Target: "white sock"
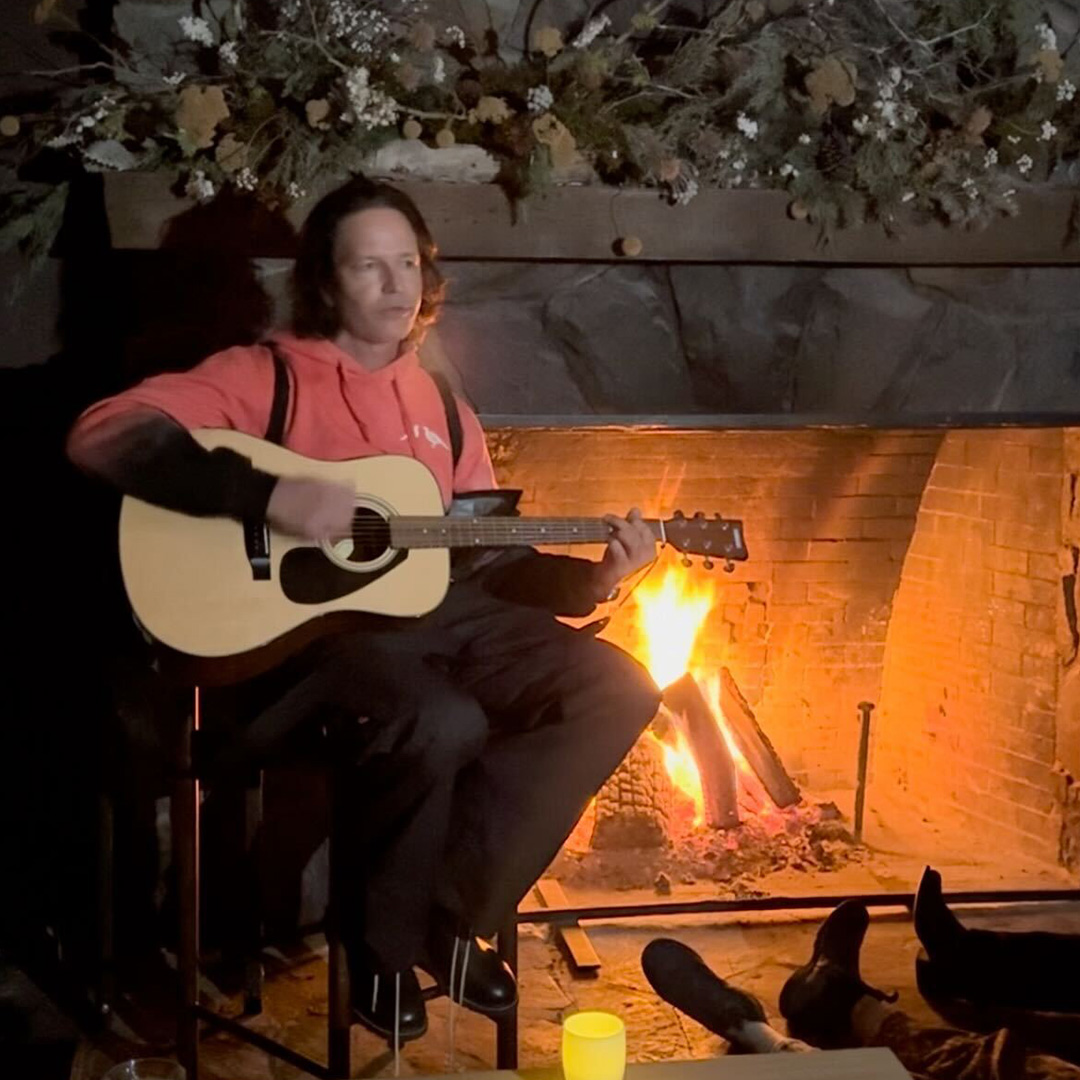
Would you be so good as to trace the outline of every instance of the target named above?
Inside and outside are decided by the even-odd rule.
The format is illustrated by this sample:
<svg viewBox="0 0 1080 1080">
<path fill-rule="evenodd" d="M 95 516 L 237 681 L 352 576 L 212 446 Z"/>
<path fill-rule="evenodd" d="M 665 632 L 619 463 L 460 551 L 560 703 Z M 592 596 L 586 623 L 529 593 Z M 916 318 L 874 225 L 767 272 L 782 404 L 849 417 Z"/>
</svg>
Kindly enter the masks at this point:
<svg viewBox="0 0 1080 1080">
<path fill-rule="evenodd" d="M 808 1052 L 813 1052 L 814 1048 L 799 1040 L 784 1035 L 765 1021 L 744 1021 L 731 1033 L 729 1041 L 757 1053 Z"/>
</svg>

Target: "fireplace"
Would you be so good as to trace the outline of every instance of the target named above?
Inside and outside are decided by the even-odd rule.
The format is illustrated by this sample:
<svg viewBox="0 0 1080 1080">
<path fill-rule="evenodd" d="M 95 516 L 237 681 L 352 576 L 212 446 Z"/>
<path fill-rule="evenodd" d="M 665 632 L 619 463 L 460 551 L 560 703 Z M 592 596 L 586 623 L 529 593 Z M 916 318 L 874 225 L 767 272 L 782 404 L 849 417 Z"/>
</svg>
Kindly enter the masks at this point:
<svg viewBox="0 0 1080 1080">
<path fill-rule="evenodd" d="M 523 488 L 523 514 L 601 514 L 637 501 L 649 517 L 696 511 L 742 518 L 751 558 L 728 572 L 684 564 L 670 549 L 622 605 L 614 605 L 602 634 L 643 660 L 668 692 L 659 716 L 587 813 L 549 871 L 568 892 L 592 899 L 628 892 L 693 897 L 767 893 L 778 870 L 810 879 L 888 852 L 925 860 L 936 850 L 968 851 L 969 886 L 1021 887 L 1041 867 L 1078 869 L 1075 835 L 1077 787 L 1062 759 L 1078 740 L 1067 667 L 1078 647 L 1075 602 L 1077 432 L 1065 427 L 922 430 L 811 429 L 719 431 L 509 427 L 490 432 L 500 483 Z M 739 785 L 734 820 L 703 822 L 675 713 L 686 706 L 686 672 L 713 713 L 749 713 L 798 794 L 780 807 L 727 735 L 719 741 L 733 752 Z M 863 718 L 868 718 L 868 744 L 860 758 Z M 856 796 L 865 809 L 856 829 Z"/>
</svg>

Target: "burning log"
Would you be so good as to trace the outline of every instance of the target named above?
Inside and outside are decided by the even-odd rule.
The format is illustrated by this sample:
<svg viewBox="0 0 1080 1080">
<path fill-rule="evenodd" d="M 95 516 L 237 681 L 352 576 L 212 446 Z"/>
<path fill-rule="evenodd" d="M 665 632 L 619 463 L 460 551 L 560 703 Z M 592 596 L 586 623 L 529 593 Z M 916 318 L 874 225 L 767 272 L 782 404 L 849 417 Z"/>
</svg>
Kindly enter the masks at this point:
<svg viewBox="0 0 1080 1080">
<path fill-rule="evenodd" d="M 720 672 L 721 680 L 720 702 L 728 732 L 751 768 L 760 780 L 776 806 L 783 809 L 801 801 L 801 793 L 786 771 L 776 751 L 756 720 L 755 716 L 727 667 L 722 667 Z"/>
<path fill-rule="evenodd" d="M 657 743 L 649 738 L 641 738 L 597 794 L 591 846 L 595 849 L 650 848 L 663 846 L 669 839 L 673 794 L 671 781 L 664 768 L 662 752 Z"/>
<path fill-rule="evenodd" d="M 713 712 L 692 675 L 687 673 L 665 688 L 662 695 L 663 701 L 672 714 L 679 718 L 687 741 L 691 748 L 699 770 L 707 824 L 715 828 L 733 828 L 739 823 L 736 767 Z"/>
</svg>

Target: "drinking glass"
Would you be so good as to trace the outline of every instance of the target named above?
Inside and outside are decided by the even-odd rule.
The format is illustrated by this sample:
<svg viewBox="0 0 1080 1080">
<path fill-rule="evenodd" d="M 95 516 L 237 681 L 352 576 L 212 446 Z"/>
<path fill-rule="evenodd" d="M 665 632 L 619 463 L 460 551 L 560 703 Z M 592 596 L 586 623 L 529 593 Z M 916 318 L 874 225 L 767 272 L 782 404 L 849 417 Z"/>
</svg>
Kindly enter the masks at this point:
<svg viewBox="0 0 1080 1080">
<path fill-rule="evenodd" d="M 145 1058 L 143 1059 L 132 1059 L 116 1064 L 103 1076 L 101 1080 L 186 1080 L 186 1071 L 177 1061 L 159 1058 Z"/>
<path fill-rule="evenodd" d="M 623 1080 L 626 1060 L 626 1035 L 624 1022 L 613 1013 L 598 1011 L 583 1011 L 567 1017 L 563 1022 L 562 1037 L 562 1063 L 565 1080 Z"/>
</svg>

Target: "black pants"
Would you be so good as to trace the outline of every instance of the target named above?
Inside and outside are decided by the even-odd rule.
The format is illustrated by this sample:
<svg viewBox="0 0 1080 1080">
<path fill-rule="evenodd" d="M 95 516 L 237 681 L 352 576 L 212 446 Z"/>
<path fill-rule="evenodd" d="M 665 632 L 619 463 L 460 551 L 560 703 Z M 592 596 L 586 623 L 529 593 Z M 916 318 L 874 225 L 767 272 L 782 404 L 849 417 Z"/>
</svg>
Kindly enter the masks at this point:
<svg viewBox="0 0 1080 1080">
<path fill-rule="evenodd" d="M 294 662 L 278 682 L 278 697 L 244 732 L 242 753 L 268 754 L 279 748 L 286 735 L 331 715 L 344 716 L 333 751 L 348 768 L 345 780 L 351 829 L 346 872 L 349 911 L 339 913 L 350 950 L 366 946 L 380 965 L 398 971 L 415 963 L 436 905 L 486 937 L 494 932 L 549 863 L 598 788 L 614 770 L 655 713 L 660 695 L 646 672 L 622 650 L 561 624 L 546 612 L 502 601 L 469 581 L 453 585 L 438 610 L 416 621 L 374 620 L 363 629 L 330 639 Z"/>
</svg>

